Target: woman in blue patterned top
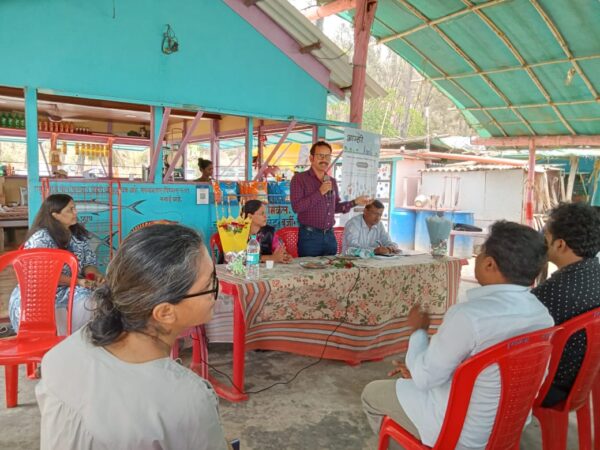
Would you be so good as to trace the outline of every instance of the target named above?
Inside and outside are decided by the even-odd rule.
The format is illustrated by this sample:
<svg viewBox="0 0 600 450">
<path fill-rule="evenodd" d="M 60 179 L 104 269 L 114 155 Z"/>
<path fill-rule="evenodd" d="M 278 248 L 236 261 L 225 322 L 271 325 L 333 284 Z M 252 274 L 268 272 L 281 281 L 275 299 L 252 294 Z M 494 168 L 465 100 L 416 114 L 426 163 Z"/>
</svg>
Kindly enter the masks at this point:
<svg viewBox="0 0 600 450">
<path fill-rule="evenodd" d="M 104 283 L 104 277 L 96 267 L 97 261 L 95 253 L 91 249 L 88 242 L 88 233 L 84 226 L 77 222 L 77 209 L 71 196 L 64 194 L 52 194 L 44 201 L 27 236 L 24 249 L 39 248 L 56 248 L 70 251 L 78 258 L 78 277 L 73 300 L 72 329 L 74 331 L 80 328 L 90 320 L 92 312 L 92 289 L 99 283 Z M 66 329 L 66 312 L 71 276 L 70 269 L 65 266 L 61 275 L 56 295 L 57 322 L 59 326 L 59 334 L 63 334 Z M 12 325 L 16 332 L 19 324 L 21 299 L 18 285 L 12 292 L 9 302 L 9 314 Z M 95 281 L 86 279 L 86 275 L 92 273 L 95 277 Z"/>
</svg>

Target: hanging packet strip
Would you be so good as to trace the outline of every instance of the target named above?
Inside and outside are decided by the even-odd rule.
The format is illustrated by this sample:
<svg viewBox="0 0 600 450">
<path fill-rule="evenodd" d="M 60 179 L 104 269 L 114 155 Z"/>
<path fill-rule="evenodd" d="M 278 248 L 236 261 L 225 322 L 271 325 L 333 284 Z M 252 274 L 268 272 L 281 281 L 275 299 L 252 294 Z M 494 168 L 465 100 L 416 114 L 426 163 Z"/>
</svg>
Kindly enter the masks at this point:
<svg viewBox="0 0 600 450">
<path fill-rule="evenodd" d="M 218 183 L 221 193 L 222 191 L 222 201 L 227 203 L 234 204 L 238 204 L 238 195 L 239 191 L 237 182 L 231 181 L 221 181 Z"/>
</svg>

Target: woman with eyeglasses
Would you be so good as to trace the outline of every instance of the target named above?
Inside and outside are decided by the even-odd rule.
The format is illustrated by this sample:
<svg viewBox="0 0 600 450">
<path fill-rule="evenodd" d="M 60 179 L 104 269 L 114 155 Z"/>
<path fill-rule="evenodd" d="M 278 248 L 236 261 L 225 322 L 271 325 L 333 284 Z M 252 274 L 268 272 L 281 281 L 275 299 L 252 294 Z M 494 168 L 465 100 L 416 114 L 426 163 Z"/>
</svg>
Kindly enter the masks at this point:
<svg viewBox="0 0 600 450">
<path fill-rule="evenodd" d="M 72 329 L 77 330 L 87 323 L 91 317 L 93 288 L 104 281 L 104 277 L 97 268 L 97 257 L 89 245 L 89 233 L 82 224 L 78 223 L 77 208 L 72 197 L 65 194 L 54 194 L 47 197 L 42 204 L 29 231 L 24 245 L 24 249 L 43 248 L 54 248 L 63 249 L 71 252 L 77 257 L 78 265 L 77 281 L 73 298 Z M 72 275 L 66 265 L 59 280 L 59 286 L 56 293 L 56 316 L 59 334 L 66 334 L 66 311 L 69 294 L 69 285 Z M 16 332 L 19 326 L 21 310 L 21 299 L 20 290 L 18 285 L 11 294 L 9 301 L 9 316 L 12 325 Z M 92 274 L 94 280 L 86 279 Z"/>
<path fill-rule="evenodd" d="M 214 266 L 201 237 L 192 229 L 179 225 L 154 225 L 131 233 L 123 242 L 108 268 L 105 284 L 94 292 L 97 305 L 92 321 L 46 354 L 42 362 L 42 379 L 35 390 L 41 412 L 41 449 L 227 449 L 219 418 L 217 396 L 208 382 L 170 358 L 171 348 L 183 330 L 210 321 L 218 291 L 218 282 Z"/>
</svg>

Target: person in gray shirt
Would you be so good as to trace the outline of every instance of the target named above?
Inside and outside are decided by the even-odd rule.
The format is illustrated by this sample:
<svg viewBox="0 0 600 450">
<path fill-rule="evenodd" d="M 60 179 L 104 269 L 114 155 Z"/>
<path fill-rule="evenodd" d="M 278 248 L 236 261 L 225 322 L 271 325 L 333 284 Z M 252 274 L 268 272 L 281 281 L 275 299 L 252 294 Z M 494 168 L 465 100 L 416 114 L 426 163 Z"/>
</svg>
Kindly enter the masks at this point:
<svg viewBox="0 0 600 450">
<path fill-rule="evenodd" d="M 218 282 L 214 266 L 201 237 L 192 229 L 178 225 L 154 225 L 132 233 L 125 239 L 108 268 L 106 282 L 93 293 L 97 305 L 92 321 L 48 352 L 42 360 L 42 378 L 35 390 L 41 413 L 41 449 L 90 449 L 171 449 L 220 450 L 228 448 L 219 419 L 217 397 L 209 382 L 170 358 L 170 351 L 182 331 L 210 320 L 218 291 Z"/>
</svg>

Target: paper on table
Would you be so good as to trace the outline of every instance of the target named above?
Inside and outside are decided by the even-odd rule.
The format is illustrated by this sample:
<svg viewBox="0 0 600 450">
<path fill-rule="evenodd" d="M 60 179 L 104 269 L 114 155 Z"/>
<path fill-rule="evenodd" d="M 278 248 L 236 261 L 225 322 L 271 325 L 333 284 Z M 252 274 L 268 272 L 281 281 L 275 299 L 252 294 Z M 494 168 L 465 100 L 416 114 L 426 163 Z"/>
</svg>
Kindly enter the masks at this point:
<svg viewBox="0 0 600 450">
<path fill-rule="evenodd" d="M 399 256 L 408 256 L 425 255 L 429 254 L 429 253 L 425 251 L 413 250 L 404 250 L 403 248 L 401 255 Z"/>
<path fill-rule="evenodd" d="M 404 251 L 403 250 L 402 254 L 384 255 L 374 255 L 373 257 L 376 259 L 395 259 L 400 257 L 404 255 Z"/>
</svg>

